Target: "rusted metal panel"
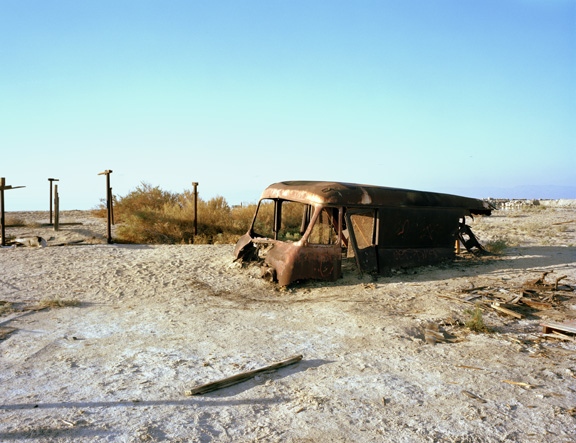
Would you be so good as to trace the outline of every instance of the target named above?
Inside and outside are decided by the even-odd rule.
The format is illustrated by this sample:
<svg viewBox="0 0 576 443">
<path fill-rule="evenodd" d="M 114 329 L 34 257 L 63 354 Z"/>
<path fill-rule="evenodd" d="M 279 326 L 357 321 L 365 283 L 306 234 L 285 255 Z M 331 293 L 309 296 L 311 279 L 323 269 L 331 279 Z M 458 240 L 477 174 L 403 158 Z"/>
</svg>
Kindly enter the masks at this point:
<svg viewBox="0 0 576 443">
<path fill-rule="evenodd" d="M 453 244 L 451 247 L 439 248 L 441 247 L 431 248 L 387 248 L 378 250 L 380 266 L 379 272 L 386 275 L 392 268 L 406 268 L 439 263 L 455 257 Z"/>
<path fill-rule="evenodd" d="M 333 281 L 340 277 L 343 252 L 355 258 L 358 268 L 363 272 L 387 274 L 391 268 L 416 266 L 436 263 L 453 257 L 455 240 L 464 233 L 470 237 L 471 231 L 465 224 L 465 217 L 474 214 L 490 215 L 492 207 L 484 201 L 455 195 L 345 183 L 300 181 L 276 183 L 270 186 L 263 192 L 260 202 L 273 201 L 274 217 L 270 217 L 271 206 L 259 204 L 251 228 L 237 243 L 234 254 L 237 259 L 260 261 L 265 275 L 285 286 L 297 280 L 314 279 Z M 284 203 L 292 205 L 298 203 L 305 208 L 295 212 L 293 207 L 283 212 Z M 264 207 L 268 215 L 262 217 L 264 221 L 258 221 L 258 211 Z M 303 214 L 296 229 L 293 217 L 296 213 Z M 481 248 L 479 243 L 466 242 L 464 246 Z M 266 234 L 254 232 L 258 229 L 265 229 Z M 266 228 L 267 223 L 274 226 Z"/>
<path fill-rule="evenodd" d="M 381 209 L 379 215 L 381 228 L 380 233 L 380 248 L 431 248 L 441 246 L 453 246 L 458 231 L 460 219 L 466 215 L 466 208 L 439 208 L 435 207 L 407 208 L 402 207 Z"/>
<path fill-rule="evenodd" d="M 341 275 L 341 266 L 342 254 L 339 246 L 329 245 L 303 245 L 299 243 L 290 243 L 272 240 L 256 239 L 254 244 L 268 248 L 265 255 L 265 266 L 270 268 L 271 275 L 282 287 L 298 280 L 317 279 L 329 281 L 336 281 Z"/>
</svg>

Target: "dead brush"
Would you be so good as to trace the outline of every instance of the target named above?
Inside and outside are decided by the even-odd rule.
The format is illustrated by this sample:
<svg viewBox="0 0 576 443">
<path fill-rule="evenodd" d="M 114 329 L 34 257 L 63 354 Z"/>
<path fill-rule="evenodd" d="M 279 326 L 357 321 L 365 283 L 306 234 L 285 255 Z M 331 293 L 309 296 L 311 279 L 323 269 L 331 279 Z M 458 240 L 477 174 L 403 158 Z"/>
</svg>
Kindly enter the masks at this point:
<svg viewBox="0 0 576 443">
<path fill-rule="evenodd" d="M 493 254 L 502 254 L 509 246 L 509 242 L 508 240 L 503 238 L 498 238 L 500 239 L 495 239 L 485 243 L 484 248 L 489 252 Z"/>
<path fill-rule="evenodd" d="M 81 304 L 78 300 L 74 299 L 63 299 L 55 297 L 53 298 L 46 298 L 39 301 L 37 309 L 55 308 L 72 307 L 77 307 Z"/>
<path fill-rule="evenodd" d="M 197 198 L 197 234 L 194 233 L 194 195 L 192 191 L 185 191 L 178 195 L 144 183 L 126 196 L 115 199 L 114 211 L 116 220 L 119 224 L 116 234 L 116 240 L 120 243 L 163 244 L 212 244 L 235 243 L 239 237 L 246 232 L 251 222 L 255 207 L 251 205 L 241 208 L 231 208 L 223 197 L 217 196 L 207 201 Z M 106 212 L 101 209 L 92 211 L 94 215 L 105 216 Z"/>
<path fill-rule="evenodd" d="M 13 304 L 11 302 L 0 300 L 0 315 L 5 315 L 14 312 Z"/>
<path fill-rule="evenodd" d="M 7 215 L 5 218 L 5 225 L 9 227 L 22 227 L 26 226 L 26 224 L 25 220 L 19 217 L 11 215 Z"/>
</svg>

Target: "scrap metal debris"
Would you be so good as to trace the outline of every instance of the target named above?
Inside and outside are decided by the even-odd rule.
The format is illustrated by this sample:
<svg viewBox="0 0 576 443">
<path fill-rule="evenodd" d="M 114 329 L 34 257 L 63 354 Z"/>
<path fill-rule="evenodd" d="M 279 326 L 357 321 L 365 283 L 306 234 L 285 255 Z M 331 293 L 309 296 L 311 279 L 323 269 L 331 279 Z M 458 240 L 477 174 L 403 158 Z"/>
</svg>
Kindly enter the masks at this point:
<svg viewBox="0 0 576 443">
<path fill-rule="evenodd" d="M 473 399 L 479 400 L 482 403 L 487 403 L 487 401 L 486 400 L 471 392 L 466 390 L 463 390 L 462 393 L 469 397 Z"/>
</svg>

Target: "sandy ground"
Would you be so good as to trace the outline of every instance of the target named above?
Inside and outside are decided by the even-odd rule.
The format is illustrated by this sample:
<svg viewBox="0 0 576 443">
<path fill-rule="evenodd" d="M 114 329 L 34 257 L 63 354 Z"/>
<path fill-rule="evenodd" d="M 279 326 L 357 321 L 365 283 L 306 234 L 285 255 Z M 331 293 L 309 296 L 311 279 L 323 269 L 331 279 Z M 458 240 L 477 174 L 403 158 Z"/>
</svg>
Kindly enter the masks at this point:
<svg viewBox="0 0 576 443">
<path fill-rule="evenodd" d="M 40 212 L 8 214 L 26 220 L 28 226 L 7 228 L 7 236 L 40 235 L 49 241 L 46 248 L 1 248 L 0 323 L 4 336 L 0 343 L 0 441 L 101 442 L 216 441 L 322 442 L 326 441 L 387 442 L 440 441 L 459 442 L 540 441 L 576 442 L 576 342 L 542 336 L 541 322 L 576 318 L 576 207 L 525 211 L 499 211 L 495 216 L 474 220 L 473 227 L 482 241 L 505 239 L 511 246 L 501 256 L 480 258 L 464 254 L 448 265 L 420 268 L 373 280 L 346 264 L 343 278 L 335 283 L 307 282 L 282 290 L 258 278 L 258 271 L 232 262 L 232 245 L 157 246 L 105 244 L 105 220 L 91 218 L 88 212 L 72 211 L 61 214 L 61 231 L 44 226 L 49 214 Z M 270 364 L 301 353 L 303 361 L 230 387 L 199 396 L 186 396 L 184 392 L 198 385 Z M 557 292 L 541 286 L 528 293 L 545 305 L 536 310 L 521 303 L 501 305 L 523 315 L 520 319 L 499 313 L 487 305 L 517 298 L 526 282 L 536 279 L 549 270 L 546 283 L 566 274 Z M 464 326 L 477 302 L 484 302 L 483 320 L 494 332 L 472 333 Z M 46 301 L 79 301 L 79 306 L 41 308 Z"/>
</svg>

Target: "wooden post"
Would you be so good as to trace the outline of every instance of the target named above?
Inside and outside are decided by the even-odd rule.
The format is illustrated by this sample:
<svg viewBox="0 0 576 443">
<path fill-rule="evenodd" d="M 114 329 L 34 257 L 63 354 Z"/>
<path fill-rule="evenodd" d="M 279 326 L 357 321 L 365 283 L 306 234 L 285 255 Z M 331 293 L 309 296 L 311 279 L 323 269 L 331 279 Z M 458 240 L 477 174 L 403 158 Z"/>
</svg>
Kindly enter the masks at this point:
<svg viewBox="0 0 576 443">
<path fill-rule="evenodd" d="M 52 208 L 53 200 L 53 181 L 59 181 L 58 179 L 52 178 L 48 178 L 48 180 L 50 184 L 50 205 L 49 203 L 50 211 L 50 218 L 49 223 L 52 224 L 53 222 L 53 206 Z"/>
<path fill-rule="evenodd" d="M 108 198 L 110 202 L 110 217 L 111 225 L 114 225 L 115 223 L 114 219 L 113 200 L 113 196 L 112 187 L 110 187 L 109 190 L 109 194 Z"/>
<path fill-rule="evenodd" d="M 192 185 L 193 185 L 194 203 L 194 234 L 196 237 L 197 233 L 197 209 L 198 193 L 197 188 L 199 183 L 197 182 L 193 182 Z"/>
<path fill-rule="evenodd" d="M 58 231 L 59 229 L 59 200 L 58 185 L 54 185 L 54 209 L 55 213 L 54 218 L 54 231 Z M 52 223 L 52 219 L 51 217 L 51 221 Z"/>
<path fill-rule="evenodd" d="M 1 246 L 5 246 L 6 239 L 5 238 L 5 214 L 4 195 L 4 191 L 12 189 L 21 188 L 25 186 L 15 186 L 15 187 L 5 184 L 5 178 L 1 176 L 0 181 L 0 232 L 1 236 L 0 243 Z"/>
<path fill-rule="evenodd" d="M 1 176 L 0 181 L 0 210 L 1 216 L 0 214 L 1 234 L 1 246 L 5 246 L 5 215 L 4 198 L 5 178 Z"/>
<path fill-rule="evenodd" d="M 113 222 L 112 218 L 113 214 L 113 210 L 112 193 L 110 185 L 110 174 L 114 171 L 110 170 L 105 170 L 97 175 L 106 175 L 106 185 L 107 207 L 107 243 L 111 245 L 112 241 L 111 226 Z"/>
</svg>

